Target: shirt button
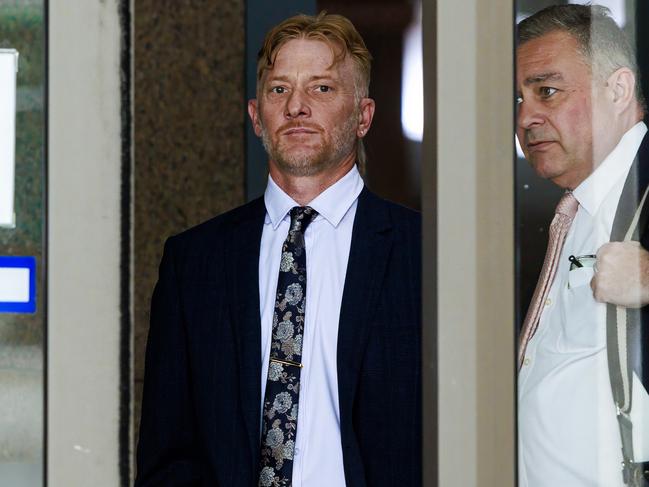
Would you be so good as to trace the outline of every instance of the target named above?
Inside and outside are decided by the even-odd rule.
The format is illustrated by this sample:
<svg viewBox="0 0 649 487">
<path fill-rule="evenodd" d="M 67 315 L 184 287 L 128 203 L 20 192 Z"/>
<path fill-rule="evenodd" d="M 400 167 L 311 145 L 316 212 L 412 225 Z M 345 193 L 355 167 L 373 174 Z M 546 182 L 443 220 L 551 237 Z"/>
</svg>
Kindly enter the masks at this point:
<svg viewBox="0 0 649 487">
<path fill-rule="evenodd" d="M 524 366 L 528 366 L 530 364 L 531 360 L 530 358 L 525 358 L 523 364 Z"/>
<path fill-rule="evenodd" d="M 551 298 L 547 298 L 545 302 L 545 306 L 549 306 L 553 303 L 552 302 Z"/>
</svg>

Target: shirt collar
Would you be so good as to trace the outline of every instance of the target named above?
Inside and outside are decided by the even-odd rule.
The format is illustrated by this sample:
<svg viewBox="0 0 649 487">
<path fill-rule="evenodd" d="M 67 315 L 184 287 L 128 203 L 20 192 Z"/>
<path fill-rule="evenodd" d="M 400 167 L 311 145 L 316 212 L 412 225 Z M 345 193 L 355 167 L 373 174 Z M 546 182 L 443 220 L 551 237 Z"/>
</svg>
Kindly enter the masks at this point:
<svg viewBox="0 0 649 487">
<path fill-rule="evenodd" d="M 317 211 L 320 216 L 336 227 L 358 197 L 365 185 L 355 164 L 343 177 L 320 194 L 307 205 Z M 300 205 L 296 202 L 279 187 L 269 175 L 264 197 L 267 214 L 265 223 L 272 223 L 273 229 L 276 229 L 292 208 Z"/>
<path fill-rule="evenodd" d="M 592 216 L 596 213 L 604 200 L 616 183 L 627 174 L 634 160 L 640 145 L 647 131 L 647 126 L 643 122 L 639 122 L 624 134 L 619 143 L 613 150 L 595 170 L 592 174 L 587 177 L 573 192 L 581 207 Z"/>
</svg>

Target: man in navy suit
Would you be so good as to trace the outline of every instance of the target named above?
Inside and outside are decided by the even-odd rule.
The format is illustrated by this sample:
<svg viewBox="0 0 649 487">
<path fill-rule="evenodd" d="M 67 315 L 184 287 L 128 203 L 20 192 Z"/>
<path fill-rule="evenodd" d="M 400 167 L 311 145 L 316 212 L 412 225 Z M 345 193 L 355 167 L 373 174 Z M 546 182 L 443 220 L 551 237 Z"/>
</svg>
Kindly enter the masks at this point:
<svg viewBox="0 0 649 487">
<path fill-rule="evenodd" d="M 249 102 L 248 109 L 256 134 L 261 137 L 269 158 L 269 178 L 265 196 L 167 240 L 152 301 L 151 325 L 148 339 L 136 486 L 176 486 L 413 487 L 421 485 L 420 219 L 417 213 L 380 199 L 365 188 L 356 165 L 364 156 L 361 141 L 370 128 L 375 104 L 368 96 L 371 57 L 359 33 L 345 17 L 322 14 L 315 17 L 301 15 L 288 19 L 269 31 L 258 57 L 257 99 Z"/>
</svg>

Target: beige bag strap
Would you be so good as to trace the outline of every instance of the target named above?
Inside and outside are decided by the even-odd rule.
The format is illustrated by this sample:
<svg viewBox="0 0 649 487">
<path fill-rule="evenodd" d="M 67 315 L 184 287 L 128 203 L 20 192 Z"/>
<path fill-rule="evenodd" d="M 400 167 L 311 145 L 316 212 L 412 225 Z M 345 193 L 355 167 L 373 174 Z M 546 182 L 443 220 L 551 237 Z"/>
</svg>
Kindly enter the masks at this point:
<svg viewBox="0 0 649 487">
<path fill-rule="evenodd" d="M 610 311 L 613 306 L 609 306 L 607 314 L 607 342 L 609 362 L 609 373 L 613 395 L 616 407 L 618 423 L 620 431 L 623 457 L 623 474 L 625 483 L 631 485 L 644 485 L 639 482 L 645 482 L 637 476 L 643 472 L 638 469 L 638 465 L 634 464 L 633 441 L 632 435 L 633 425 L 630 416 L 632 405 L 632 371 L 629 365 L 627 309 L 621 306 L 614 306 L 614 313 Z M 624 238 L 625 242 L 631 241 L 636 229 L 649 192 L 649 187 L 647 187 L 632 219 Z"/>
</svg>

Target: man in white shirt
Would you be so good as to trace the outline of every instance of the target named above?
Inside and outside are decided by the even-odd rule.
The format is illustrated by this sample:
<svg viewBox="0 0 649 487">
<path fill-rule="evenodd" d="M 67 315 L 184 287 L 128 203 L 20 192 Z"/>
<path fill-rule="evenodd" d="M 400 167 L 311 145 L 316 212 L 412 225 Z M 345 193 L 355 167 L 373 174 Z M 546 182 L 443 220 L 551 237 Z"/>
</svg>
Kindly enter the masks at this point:
<svg viewBox="0 0 649 487">
<path fill-rule="evenodd" d="M 371 126 L 375 102 L 368 97 L 371 57 L 360 35 L 345 17 L 322 14 L 314 17 L 301 15 L 285 20 L 268 33 L 258 57 L 258 96 L 247 107 L 256 133 L 261 137 L 269 157 L 269 178 L 265 196 L 167 240 L 152 304 L 138 459 L 138 486 L 384 487 L 421 485 L 420 217 L 414 212 L 383 200 L 366 190 L 355 163 L 363 157 L 361 141 Z"/>
<path fill-rule="evenodd" d="M 558 253 L 553 279 L 545 286 L 539 281 L 537 319 L 532 318 L 533 301 L 522 334 L 518 396 L 519 452 L 519 483 L 520 487 L 595 486 L 623 486 L 631 474 L 640 479 L 649 457 L 649 400 L 646 367 L 641 358 L 648 341 L 641 336 L 649 320 L 635 329 L 635 339 L 629 341 L 636 349 L 632 368 L 633 398 L 631 413 L 633 454 L 623 475 L 621 437 L 610 380 L 607 340 L 607 311 L 618 305 L 645 319 L 649 297 L 649 254 L 645 249 L 649 243 L 646 211 L 639 211 L 640 221 L 632 241 L 624 241 L 620 229 L 629 227 L 628 207 L 635 212 L 647 184 L 649 164 L 649 139 L 643 119 L 645 108 L 638 82 L 637 67 L 632 49 L 604 6 L 565 5 L 546 8 L 519 24 L 517 55 L 517 84 L 518 96 L 517 135 L 525 155 L 537 173 L 572 193 L 576 213 Z"/>
</svg>

